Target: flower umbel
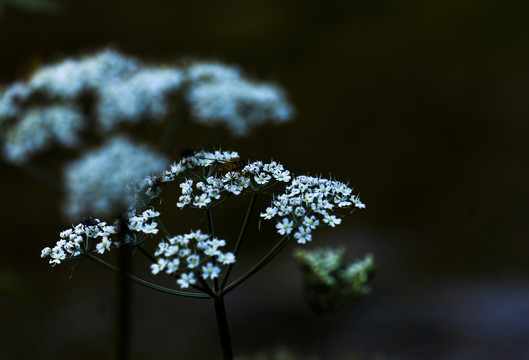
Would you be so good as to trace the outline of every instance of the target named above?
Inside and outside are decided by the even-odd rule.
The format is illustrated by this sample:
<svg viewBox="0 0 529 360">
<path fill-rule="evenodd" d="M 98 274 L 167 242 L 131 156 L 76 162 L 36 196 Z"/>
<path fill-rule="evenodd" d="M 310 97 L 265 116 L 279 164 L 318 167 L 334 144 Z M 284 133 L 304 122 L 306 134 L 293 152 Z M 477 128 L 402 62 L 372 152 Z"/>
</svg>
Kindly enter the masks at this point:
<svg viewBox="0 0 529 360">
<path fill-rule="evenodd" d="M 374 257 L 370 254 L 348 265 L 344 248 L 338 249 L 317 249 L 313 250 L 297 249 L 294 253 L 294 257 L 301 266 L 306 302 L 313 312 L 324 318 L 331 318 L 349 310 L 370 292 L 368 284 L 374 275 L 375 269 Z"/>
</svg>

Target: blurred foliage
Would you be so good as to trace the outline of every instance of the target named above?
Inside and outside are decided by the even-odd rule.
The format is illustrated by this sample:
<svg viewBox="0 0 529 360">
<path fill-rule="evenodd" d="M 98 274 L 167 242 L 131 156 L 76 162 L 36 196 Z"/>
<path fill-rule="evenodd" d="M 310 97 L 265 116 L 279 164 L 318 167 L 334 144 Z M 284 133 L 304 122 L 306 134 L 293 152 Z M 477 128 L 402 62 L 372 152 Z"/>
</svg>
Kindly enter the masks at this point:
<svg viewBox="0 0 529 360">
<path fill-rule="evenodd" d="M 35 285 L 30 282 L 19 274 L 13 271 L 5 269 L 0 269 L 0 296 L 6 296 L 15 298 L 21 300 L 26 300 L 32 298 L 36 294 L 36 290 Z"/>
<path fill-rule="evenodd" d="M 63 9 L 63 5 L 56 0 L 0 0 L 0 20 L 5 11 L 5 8 L 11 7 L 25 11 L 32 12 L 47 14 L 56 14 L 60 13 Z"/>
</svg>

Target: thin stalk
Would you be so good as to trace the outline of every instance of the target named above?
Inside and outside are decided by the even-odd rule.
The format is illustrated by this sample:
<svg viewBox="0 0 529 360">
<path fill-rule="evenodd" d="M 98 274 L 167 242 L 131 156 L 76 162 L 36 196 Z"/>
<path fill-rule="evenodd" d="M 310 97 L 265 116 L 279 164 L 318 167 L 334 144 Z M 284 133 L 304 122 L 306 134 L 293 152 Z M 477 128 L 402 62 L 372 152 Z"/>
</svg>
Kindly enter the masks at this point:
<svg viewBox="0 0 529 360">
<path fill-rule="evenodd" d="M 125 247 L 119 248 L 118 265 L 119 272 L 117 276 L 116 303 L 116 308 L 117 308 L 115 321 L 116 341 L 116 359 L 121 360 L 129 359 L 131 323 L 131 285 L 124 274 L 130 273 L 132 264 L 130 254 Z"/>
<path fill-rule="evenodd" d="M 242 240 L 246 232 L 249 219 L 254 208 L 256 200 L 258 193 L 254 191 L 249 205 L 239 234 L 233 252 L 235 256 L 236 256 L 242 244 Z M 228 265 L 228 266 L 221 280 L 220 289 L 224 289 L 226 283 L 233 266 L 233 263 Z"/>
<path fill-rule="evenodd" d="M 210 208 L 207 208 L 206 212 L 207 222 L 208 232 L 212 239 L 214 236 L 214 232 L 212 216 L 212 212 Z M 219 294 L 219 286 L 218 277 L 213 280 L 215 294 Z M 213 267 L 214 266 L 216 265 L 216 259 L 212 258 Z"/>
<path fill-rule="evenodd" d="M 165 153 L 170 150 L 173 144 L 177 137 L 181 132 L 180 130 L 184 122 L 183 105 L 181 101 L 178 101 L 173 107 L 174 112 L 165 118 L 166 123 L 165 127 L 161 133 L 161 136 L 158 142 L 158 146 L 161 151 Z"/>
<path fill-rule="evenodd" d="M 163 224 L 161 220 L 159 218 L 156 220 L 158 224 L 160 227 L 160 228 L 165 235 L 166 236 L 169 238 L 170 237 L 170 233 L 169 232 Z"/>
<path fill-rule="evenodd" d="M 246 273 L 222 290 L 221 295 L 222 296 L 226 294 L 251 276 L 259 270 L 264 266 L 277 255 L 288 242 L 290 238 L 289 235 L 285 235 L 264 258 L 260 261 Z"/>
<path fill-rule="evenodd" d="M 210 296 L 205 294 L 190 293 L 171 289 L 156 285 L 146 281 L 127 273 L 124 273 L 115 267 L 96 257 L 91 254 L 87 253 L 86 256 L 89 259 L 111 271 L 118 273 L 122 273 L 126 278 L 135 282 L 139 284 L 150 288 L 158 291 L 174 295 L 197 298 L 210 298 Z"/>
<path fill-rule="evenodd" d="M 228 326 L 227 318 L 225 308 L 223 297 L 221 296 L 213 298 L 216 316 L 219 333 L 223 355 L 223 360 L 233 360 L 233 354 Z"/>
<path fill-rule="evenodd" d="M 322 332 L 321 337 L 321 360 L 327 360 L 331 358 L 330 355 L 330 343 L 331 335 L 330 337 L 331 327 L 331 321 L 333 321 L 329 318 L 323 318 L 321 321 L 321 328 Z"/>
<path fill-rule="evenodd" d="M 136 246 L 140 251 L 141 252 L 147 257 L 155 264 L 157 263 L 157 261 L 155 257 L 144 248 L 140 245 L 136 245 Z"/>
</svg>

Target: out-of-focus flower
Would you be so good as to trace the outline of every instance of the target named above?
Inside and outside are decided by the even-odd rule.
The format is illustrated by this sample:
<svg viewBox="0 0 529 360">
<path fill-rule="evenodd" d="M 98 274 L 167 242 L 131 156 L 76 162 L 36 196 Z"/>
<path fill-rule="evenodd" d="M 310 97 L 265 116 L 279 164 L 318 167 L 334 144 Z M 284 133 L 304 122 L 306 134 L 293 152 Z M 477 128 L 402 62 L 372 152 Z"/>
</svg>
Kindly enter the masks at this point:
<svg viewBox="0 0 529 360">
<path fill-rule="evenodd" d="M 108 140 L 100 148 L 87 152 L 79 159 L 66 166 L 65 171 L 65 181 L 67 192 L 67 196 L 65 204 L 65 213 L 72 217 L 77 217 L 92 213 L 102 216 L 125 210 L 135 202 L 135 194 L 129 191 L 127 185 L 133 180 L 145 177 L 147 174 L 161 171 L 168 163 L 166 158 L 150 150 L 147 146 L 134 144 L 130 139 L 123 137 L 115 137 Z"/>
<path fill-rule="evenodd" d="M 373 257 L 370 253 L 363 258 L 348 264 L 344 248 L 334 249 L 316 249 L 312 250 L 299 248 L 295 250 L 294 257 L 301 266 L 305 298 L 308 305 L 314 313 L 323 318 L 331 318 L 349 310 L 370 292 L 369 282 L 374 274 L 375 266 Z"/>
<path fill-rule="evenodd" d="M 217 123 L 226 126 L 234 136 L 243 136 L 249 134 L 254 128 L 267 122 L 280 123 L 290 120 L 294 115 L 294 111 L 287 99 L 285 92 L 278 86 L 262 83 L 256 83 L 244 78 L 239 70 L 234 67 L 229 67 L 216 63 L 199 63 L 188 68 L 189 88 L 187 92 L 187 97 L 195 120 L 201 123 L 212 125 Z"/>
</svg>

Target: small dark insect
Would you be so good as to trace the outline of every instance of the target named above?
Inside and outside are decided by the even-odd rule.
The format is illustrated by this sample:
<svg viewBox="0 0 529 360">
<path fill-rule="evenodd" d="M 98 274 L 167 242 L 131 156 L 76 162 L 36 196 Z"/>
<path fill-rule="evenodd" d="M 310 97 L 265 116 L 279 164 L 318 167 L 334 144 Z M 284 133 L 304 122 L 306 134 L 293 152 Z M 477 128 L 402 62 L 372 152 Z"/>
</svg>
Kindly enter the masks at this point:
<svg viewBox="0 0 529 360">
<path fill-rule="evenodd" d="M 152 184 L 151 188 L 154 189 L 155 189 L 161 186 L 163 178 L 161 177 L 163 176 L 154 176 L 152 179 Z"/>
<path fill-rule="evenodd" d="M 223 172 L 237 171 L 241 171 L 247 164 L 247 162 L 239 158 L 237 158 L 221 163 L 217 166 L 217 170 Z"/>
<path fill-rule="evenodd" d="M 83 217 L 81 221 L 82 224 L 86 226 L 94 226 L 98 224 L 100 222 L 96 219 L 91 218 L 93 217 Z"/>
</svg>

